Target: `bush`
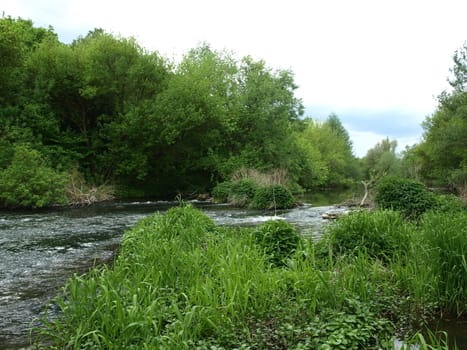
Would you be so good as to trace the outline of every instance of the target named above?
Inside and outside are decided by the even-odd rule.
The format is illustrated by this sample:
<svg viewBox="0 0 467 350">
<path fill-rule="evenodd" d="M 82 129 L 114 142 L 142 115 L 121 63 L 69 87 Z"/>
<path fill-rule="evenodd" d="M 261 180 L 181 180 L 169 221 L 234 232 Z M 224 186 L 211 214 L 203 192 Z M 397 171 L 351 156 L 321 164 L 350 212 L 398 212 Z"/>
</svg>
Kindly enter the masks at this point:
<svg viewBox="0 0 467 350">
<path fill-rule="evenodd" d="M 52 205 L 67 203 L 64 193 L 64 188 L 66 181 L 66 176 L 47 166 L 41 154 L 37 151 L 25 146 L 16 146 L 12 160 L 8 167 L 0 172 L 0 202 L 3 206 L 11 208 L 23 207 L 26 208 L 39 208 Z"/>
<path fill-rule="evenodd" d="M 268 257 L 269 261 L 275 266 L 279 266 L 284 264 L 285 259 L 289 258 L 296 250 L 301 240 L 301 237 L 292 225 L 282 220 L 276 220 L 274 221 L 269 221 L 264 224 L 259 226 L 255 231 L 255 240 L 264 251 Z"/>
<path fill-rule="evenodd" d="M 228 199 L 231 191 L 232 185 L 232 183 L 227 181 L 228 182 L 223 182 L 218 184 L 213 188 L 212 193 L 213 198 L 215 203 L 224 203 L 228 202 Z"/>
<path fill-rule="evenodd" d="M 288 209 L 293 207 L 295 203 L 295 199 L 289 190 L 285 186 L 279 185 L 270 185 L 272 186 L 261 187 L 257 189 L 254 197 L 250 206 L 251 208 L 258 209 Z"/>
<path fill-rule="evenodd" d="M 427 190 L 423 184 L 417 181 L 413 180 L 395 177 L 386 177 L 377 185 L 375 200 L 378 206 L 382 209 L 390 209 L 400 211 L 407 218 L 415 219 L 425 212 L 432 209 L 436 206 L 436 202 L 435 195 Z"/>
<path fill-rule="evenodd" d="M 229 193 L 228 202 L 234 206 L 243 207 L 248 205 L 254 197 L 256 190 L 258 186 L 254 180 L 248 179 L 244 179 L 232 183 L 231 188 Z"/>
<path fill-rule="evenodd" d="M 411 224 L 406 222 L 399 212 L 391 211 L 377 211 L 373 212 L 359 211 L 338 219 L 335 224 L 330 226 L 327 233 L 333 251 L 336 255 L 343 254 L 357 254 L 357 252 L 363 250 L 373 257 L 381 258 L 385 260 L 393 256 L 398 253 L 404 253 L 408 252 L 410 241 L 410 237 L 413 228 Z"/>
</svg>

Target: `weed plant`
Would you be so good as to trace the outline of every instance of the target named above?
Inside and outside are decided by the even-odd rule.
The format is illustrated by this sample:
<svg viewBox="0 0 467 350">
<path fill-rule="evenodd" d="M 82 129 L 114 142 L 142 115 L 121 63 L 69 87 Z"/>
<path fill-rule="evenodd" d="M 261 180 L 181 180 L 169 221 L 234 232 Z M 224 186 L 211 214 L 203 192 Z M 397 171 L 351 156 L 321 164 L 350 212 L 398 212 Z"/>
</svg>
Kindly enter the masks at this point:
<svg viewBox="0 0 467 350">
<path fill-rule="evenodd" d="M 228 181 L 217 184 L 214 188 L 213 187 L 212 194 L 215 203 L 227 203 L 228 201 L 229 195 L 231 191 L 232 183 Z"/>
<path fill-rule="evenodd" d="M 267 210 L 292 208 L 295 203 L 295 199 L 287 186 L 289 182 L 287 176 L 286 170 L 276 169 L 268 173 L 259 172 L 258 170 L 246 168 L 241 168 L 232 175 L 232 180 L 220 183 L 215 186 L 212 191 L 213 198 L 216 203 L 228 203 L 237 207 L 249 207 L 253 209 L 263 209 Z"/>
</svg>

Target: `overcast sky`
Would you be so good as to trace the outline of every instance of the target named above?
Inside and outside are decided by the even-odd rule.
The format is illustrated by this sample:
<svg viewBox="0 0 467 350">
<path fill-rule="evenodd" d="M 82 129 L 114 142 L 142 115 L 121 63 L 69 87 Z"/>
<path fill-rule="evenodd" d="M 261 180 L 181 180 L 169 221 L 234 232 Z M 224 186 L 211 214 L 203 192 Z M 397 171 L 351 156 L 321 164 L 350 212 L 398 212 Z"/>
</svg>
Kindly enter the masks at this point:
<svg viewBox="0 0 467 350">
<path fill-rule="evenodd" d="M 212 0 L 2 0 L 0 7 L 5 16 L 20 17 L 32 20 L 36 26 L 53 26 L 61 41 L 68 43 L 95 28 L 102 28 L 116 35 L 133 36 L 144 48 L 178 60 L 185 52 L 205 41 L 217 50 L 227 49 L 240 57 L 249 55 L 256 59 L 263 59 L 272 69 L 291 69 L 299 86 L 297 93 L 306 107 L 306 114 L 316 119 L 322 119 L 335 112 L 350 133 L 356 155 L 362 156 L 379 141 L 386 137 L 397 140 L 401 149 L 419 141 L 422 133 L 421 122 L 436 109 L 436 96 L 449 87 L 447 81 L 454 51 L 462 46 L 467 39 L 467 0 L 287 0 L 238 0 L 232 1 Z"/>
</svg>

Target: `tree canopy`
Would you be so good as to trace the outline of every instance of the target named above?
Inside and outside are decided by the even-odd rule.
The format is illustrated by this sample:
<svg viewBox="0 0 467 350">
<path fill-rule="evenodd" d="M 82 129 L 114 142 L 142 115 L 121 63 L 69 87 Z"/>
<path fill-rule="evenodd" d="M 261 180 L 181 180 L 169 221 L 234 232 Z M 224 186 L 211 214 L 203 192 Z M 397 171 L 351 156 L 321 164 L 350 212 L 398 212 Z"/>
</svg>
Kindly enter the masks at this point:
<svg viewBox="0 0 467 350">
<path fill-rule="evenodd" d="M 434 114 L 426 118 L 423 124 L 424 131 L 423 140 L 412 153 L 416 155 L 423 179 L 436 186 L 450 186 L 467 194 L 467 42 L 456 52 L 453 57 L 454 64 L 450 72 L 454 75 L 449 81 L 452 87 L 452 91 L 443 91 L 438 98 L 438 106 Z"/>
<path fill-rule="evenodd" d="M 360 164 L 354 155 L 349 134 L 335 113 L 321 123 L 306 115 L 302 102 L 295 94 L 297 87 L 291 70 L 275 70 L 262 61 L 247 57 L 237 58 L 233 52 L 214 50 L 206 43 L 187 52 L 179 62 L 173 62 L 156 52 L 150 52 L 139 45 L 135 39 L 116 36 L 98 28 L 68 44 L 60 42 L 53 28 L 36 28 L 30 20 L 8 18 L 0 18 L 0 178 L 1 184 L 11 186 L 19 179 L 21 152 L 40 165 L 39 173 L 57 175 L 61 181 L 45 182 L 44 187 L 29 185 L 40 190 L 25 192 L 49 198 L 46 202 L 25 201 L 29 206 L 46 205 L 63 201 L 55 196 L 46 197 L 46 193 L 58 193 L 66 180 L 77 176 L 90 184 L 115 186 L 117 196 L 173 196 L 178 193 L 208 193 L 216 184 L 227 180 L 240 169 L 247 168 L 267 172 L 279 169 L 287 173 L 294 188 L 312 189 L 349 186 L 358 179 L 367 178 L 372 174 L 403 172 L 420 179 L 459 187 L 467 183 L 467 97 L 466 92 L 467 48 L 466 44 L 454 54 L 451 83 L 454 90 L 440 94 L 438 108 L 424 123 L 425 132 L 423 142 L 405 152 L 402 161 L 395 153 L 395 143 L 386 139 L 371 149 Z M 0 194 L 0 206 L 17 206 L 10 200 Z M 43 179 L 38 173 L 37 182 Z"/>
<path fill-rule="evenodd" d="M 208 191 L 218 182 L 228 179 L 235 171 L 244 167 L 265 171 L 284 169 L 296 185 L 307 188 L 348 184 L 351 177 L 353 156 L 349 136 L 335 114 L 321 125 L 302 119 L 304 109 L 301 100 L 295 96 L 296 85 L 292 71 L 271 69 L 264 61 L 257 61 L 250 57 L 237 58 L 232 52 L 212 50 L 207 43 L 191 50 L 177 63 L 143 48 L 132 38 L 119 37 L 98 28 L 68 44 L 61 43 L 52 28 L 36 28 L 30 20 L 0 18 L 0 76 L 2 83 L 0 90 L 0 169 L 6 170 L 17 162 L 13 156 L 17 149 L 27 149 L 29 153 L 60 174 L 79 172 L 88 182 L 96 184 L 113 184 L 121 196 L 159 196 Z"/>
</svg>

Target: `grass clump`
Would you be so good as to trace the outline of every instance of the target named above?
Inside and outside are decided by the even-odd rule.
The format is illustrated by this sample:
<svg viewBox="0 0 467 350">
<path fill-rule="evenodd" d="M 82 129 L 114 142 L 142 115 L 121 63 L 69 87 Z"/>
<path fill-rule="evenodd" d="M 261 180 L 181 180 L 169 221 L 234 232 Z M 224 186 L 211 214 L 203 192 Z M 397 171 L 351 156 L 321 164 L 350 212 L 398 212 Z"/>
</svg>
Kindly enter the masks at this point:
<svg viewBox="0 0 467 350">
<path fill-rule="evenodd" d="M 212 192 L 212 196 L 215 203 L 227 203 L 228 201 L 229 195 L 231 191 L 232 185 L 231 181 L 227 181 L 218 184 L 213 188 Z"/>
<path fill-rule="evenodd" d="M 258 186 L 254 180 L 250 179 L 243 179 L 232 183 L 230 187 L 230 191 L 228 197 L 228 202 L 234 206 L 243 207 L 247 206 L 251 201 L 254 197 Z"/>
</svg>

